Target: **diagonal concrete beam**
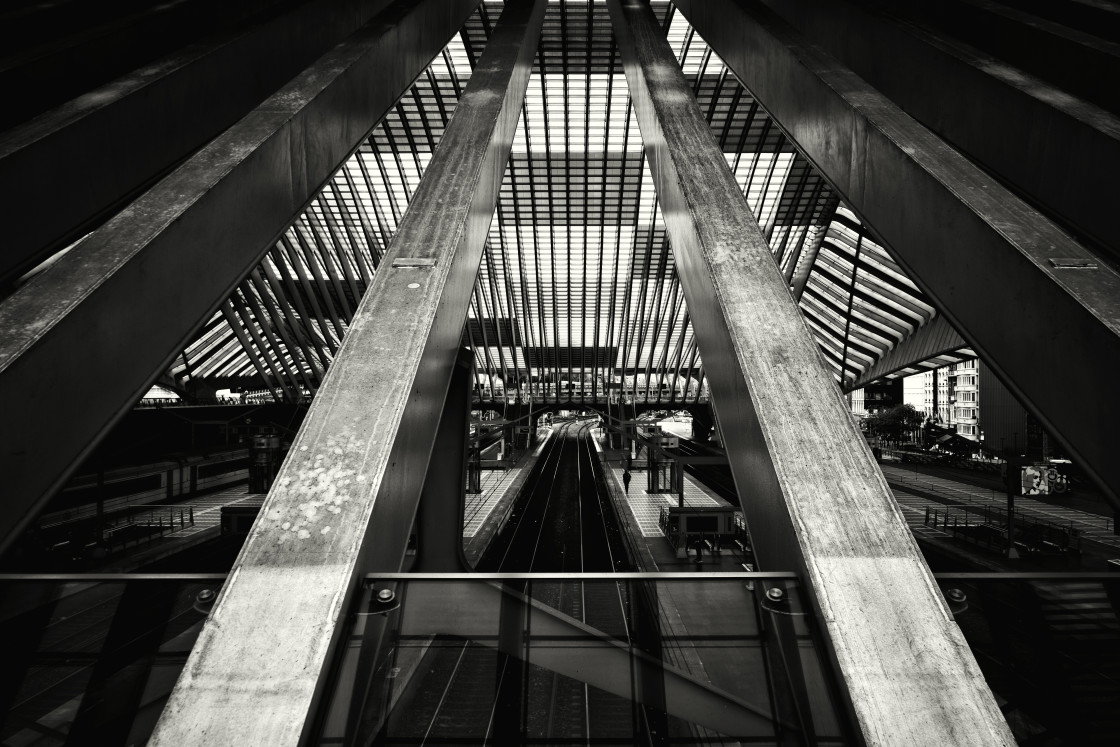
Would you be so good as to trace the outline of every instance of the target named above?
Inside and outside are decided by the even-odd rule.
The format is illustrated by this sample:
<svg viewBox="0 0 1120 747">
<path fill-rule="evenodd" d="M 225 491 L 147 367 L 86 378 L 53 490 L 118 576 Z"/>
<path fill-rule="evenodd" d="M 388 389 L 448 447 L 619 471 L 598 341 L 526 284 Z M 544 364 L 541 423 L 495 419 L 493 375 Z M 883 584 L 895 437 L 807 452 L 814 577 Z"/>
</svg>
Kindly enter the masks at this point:
<svg viewBox="0 0 1120 747">
<path fill-rule="evenodd" d="M 676 6 L 858 214 L 888 244 L 898 262 L 1025 407 L 1035 415 L 1114 502 L 1120 506 L 1120 462 L 1107 435 L 1120 420 L 1120 396 L 1114 382 L 1120 363 L 1120 276 L 860 78 L 814 46 L 761 4 L 744 0 L 713 0 L 701 3 L 684 0 Z M 1047 360 L 1062 361 L 1063 386 L 1056 386 L 1051 368 L 1038 362 L 1042 350 Z"/>
<path fill-rule="evenodd" d="M 1115 229 L 1113 175 L 1120 171 L 1120 117 L 936 30 L 906 19 L 906 4 L 883 4 L 872 12 L 858 3 L 817 0 L 764 0 L 771 9 L 934 132 L 1047 207 L 1065 221 L 1120 257 L 1120 238 Z M 1109 79 L 1095 66 L 1077 66 L 1081 79 Z M 1027 47 L 1030 54 L 1044 60 L 1038 48 Z M 919 14 L 928 4 L 915 4 Z"/>
<path fill-rule="evenodd" d="M 480 0 L 406 2 L 398 0 L 361 30 L 327 54 L 52 266 L 0 305 L 0 409 L 5 415 L 5 427 L 0 429 L 0 472 L 5 478 L 4 500 L 0 505 L 1 545 L 23 528 L 118 419 L 128 411 L 212 313 L 261 259 L 302 208 L 463 24 Z"/>
<path fill-rule="evenodd" d="M 297 5 L 238 34 L 226 34 L 180 49 L 0 135 L 0 193 L 5 195 L 6 211 L 20 219 L 8 222 L 6 242 L 0 254 L 0 286 L 33 263 L 68 244 L 116 208 L 121 207 L 199 147 L 222 132 L 329 49 L 361 27 L 388 4 L 388 0 L 319 0 Z"/>
<path fill-rule="evenodd" d="M 767 567 L 798 570 L 807 582 L 858 729 L 868 745 L 1013 745 L 1014 740 L 866 444 L 856 428 L 713 136 L 649 7 L 638 0 L 609 0 L 608 4 L 646 152 L 720 420 L 733 473 L 756 552 Z"/>
<path fill-rule="evenodd" d="M 467 309 L 524 98 L 546 6 L 545 0 L 517 0 L 507 3 L 485 51 L 344 340 L 270 494 L 172 694 L 149 744 L 295 744 L 308 733 L 342 629 L 341 622 L 363 572 L 400 570 L 457 355 Z"/>
</svg>

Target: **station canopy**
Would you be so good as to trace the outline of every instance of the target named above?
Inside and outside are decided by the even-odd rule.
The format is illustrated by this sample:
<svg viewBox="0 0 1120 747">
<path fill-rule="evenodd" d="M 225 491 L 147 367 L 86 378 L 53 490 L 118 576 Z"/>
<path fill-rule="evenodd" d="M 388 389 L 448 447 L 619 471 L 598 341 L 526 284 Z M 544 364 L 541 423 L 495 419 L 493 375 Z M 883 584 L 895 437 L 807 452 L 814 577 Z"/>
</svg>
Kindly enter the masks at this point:
<svg viewBox="0 0 1120 747">
<path fill-rule="evenodd" d="M 549 6 L 525 102 L 464 329 L 464 342 L 474 350 L 478 379 L 531 388 L 561 381 L 588 383 L 580 391 L 601 396 L 608 383 L 643 375 L 643 381 L 682 382 L 678 390 L 699 391 L 705 374 L 655 192 L 605 4 L 554 0 Z M 486 1 L 324 187 L 173 363 L 168 378 L 180 385 L 202 381 L 216 387 L 264 388 L 291 400 L 316 390 L 438 144 L 503 7 Z M 973 356 L 950 328 L 951 349 L 933 349 L 914 340 L 943 320 L 873 232 L 851 209 L 669 2 L 652 2 L 653 9 L 773 253 L 773 257 L 838 383 L 846 389 L 864 383 L 869 372 L 886 376 L 912 373 Z M 908 341 L 925 354 L 891 364 L 891 353 Z"/>
</svg>

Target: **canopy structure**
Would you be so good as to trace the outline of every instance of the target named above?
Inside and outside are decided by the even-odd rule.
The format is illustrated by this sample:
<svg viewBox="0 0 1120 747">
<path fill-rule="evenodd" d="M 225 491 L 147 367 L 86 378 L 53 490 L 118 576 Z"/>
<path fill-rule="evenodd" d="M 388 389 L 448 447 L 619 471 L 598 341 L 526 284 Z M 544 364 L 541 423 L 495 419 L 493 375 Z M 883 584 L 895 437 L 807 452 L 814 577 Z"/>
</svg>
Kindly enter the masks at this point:
<svg viewBox="0 0 1120 747">
<path fill-rule="evenodd" d="M 553 3 L 550 7 L 463 335 L 476 354 L 476 370 L 527 384 L 587 379 L 601 398 L 607 381 L 634 373 L 670 378 L 703 377 L 703 359 L 697 347 L 649 171 L 606 7 L 596 3 Z M 486 1 L 313 200 L 172 364 L 168 374 L 180 385 L 267 387 L 281 398 L 297 398 L 315 391 L 455 109 L 503 5 Z M 653 2 L 653 9 L 705 116 L 838 383 L 848 388 L 893 350 L 929 325 L 938 313 L 881 242 L 861 221 L 680 13 L 667 2 Z M 963 339 L 957 349 L 911 362 L 908 373 L 973 356 Z"/>
</svg>

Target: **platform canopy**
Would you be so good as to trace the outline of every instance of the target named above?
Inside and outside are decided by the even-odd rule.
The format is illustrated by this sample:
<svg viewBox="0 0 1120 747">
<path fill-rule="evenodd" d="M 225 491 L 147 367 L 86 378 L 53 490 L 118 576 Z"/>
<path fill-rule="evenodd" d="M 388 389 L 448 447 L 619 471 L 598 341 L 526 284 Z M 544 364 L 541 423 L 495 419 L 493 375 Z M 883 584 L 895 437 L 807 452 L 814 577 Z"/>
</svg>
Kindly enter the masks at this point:
<svg viewBox="0 0 1120 747">
<path fill-rule="evenodd" d="M 597 3 L 551 2 L 522 116 L 463 335 L 476 354 L 476 369 L 509 383 L 587 381 L 600 396 L 606 382 L 637 373 L 669 381 L 704 380 L 703 360 L 696 345 L 606 9 Z M 311 203 L 173 363 L 166 378 L 186 388 L 190 383 L 267 389 L 288 400 L 315 392 L 439 141 L 503 6 L 486 1 Z M 707 119 L 837 382 L 849 389 L 899 346 L 923 332 L 938 316 L 931 302 L 892 258 L 891 251 L 857 217 L 684 18 L 666 1 L 651 4 Z M 885 371 L 886 377 L 912 373 L 973 356 L 962 339 L 959 347 Z"/>
</svg>

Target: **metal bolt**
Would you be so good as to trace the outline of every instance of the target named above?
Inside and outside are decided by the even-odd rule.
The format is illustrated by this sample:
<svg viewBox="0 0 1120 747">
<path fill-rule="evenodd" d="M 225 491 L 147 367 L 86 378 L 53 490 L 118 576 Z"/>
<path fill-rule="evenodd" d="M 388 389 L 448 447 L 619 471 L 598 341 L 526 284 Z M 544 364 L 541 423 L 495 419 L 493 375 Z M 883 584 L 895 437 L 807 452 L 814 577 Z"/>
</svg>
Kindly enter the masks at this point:
<svg viewBox="0 0 1120 747">
<path fill-rule="evenodd" d="M 948 588 L 945 593 L 949 601 L 957 603 L 965 601 L 967 597 L 964 591 L 958 588 Z"/>
<path fill-rule="evenodd" d="M 386 603 L 391 602 L 394 598 L 394 592 L 390 589 L 386 588 L 378 591 L 377 595 L 377 599 L 379 602 Z"/>
<path fill-rule="evenodd" d="M 776 602 L 782 601 L 784 598 L 784 591 L 780 588 L 776 587 L 772 587 L 767 590 L 766 595 L 769 600 Z"/>
</svg>

